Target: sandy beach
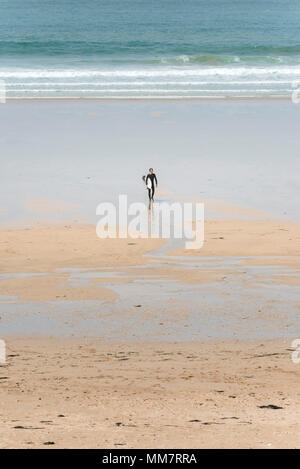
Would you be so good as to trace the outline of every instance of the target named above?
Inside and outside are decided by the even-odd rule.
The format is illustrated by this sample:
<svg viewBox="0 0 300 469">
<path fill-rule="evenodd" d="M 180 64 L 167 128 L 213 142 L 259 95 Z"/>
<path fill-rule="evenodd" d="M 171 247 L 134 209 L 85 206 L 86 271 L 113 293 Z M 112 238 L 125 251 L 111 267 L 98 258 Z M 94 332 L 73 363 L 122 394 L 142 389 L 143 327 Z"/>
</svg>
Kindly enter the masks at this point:
<svg viewBox="0 0 300 469">
<path fill-rule="evenodd" d="M 298 109 L 284 101 L 176 102 L 95 102 L 61 101 L 11 102 L 0 108 L 0 119 L 3 125 L 3 174 L 0 236 L 0 338 L 6 342 L 7 360 L 0 367 L 1 448 L 299 448 L 299 365 L 292 361 L 293 341 L 300 337 L 299 297 L 300 273 L 300 218 L 298 204 L 298 152 L 297 148 Z M 183 242 L 164 239 L 98 239 L 96 208 L 99 202 L 116 202 L 118 194 L 128 194 L 128 202 L 148 200 L 141 177 L 150 159 L 159 177 L 157 202 L 203 202 L 205 207 L 205 239 L 201 250 L 185 250 Z"/>
<path fill-rule="evenodd" d="M 258 293 L 267 283 L 277 289 L 287 282 L 292 289 L 299 285 L 300 242 L 300 227 L 298 223 L 235 220 L 209 220 L 206 225 L 206 240 L 202 252 L 179 251 L 166 253 L 161 259 L 155 252 L 167 242 L 162 240 L 99 240 L 92 225 L 52 225 L 21 228 L 1 229 L 1 276 L 0 285 L 2 312 L 5 303 L 23 308 L 23 315 L 15 313 L 23 332 L 3 334 L 7 349 L 7 362 L 0 367 L 1 418 L 2 428 L 1 448 L 292 448 L 299 447 L 299 394 L 297 389 L 300 373 L 299 365 L 293 363 L 291 342 L 299 329 L 297 317 L 274 317 L 267 308 L 268 300 L 260 306 L 260 314 L 254 313 L 257 306 L 254 297 L 247 298 L 253 318 L 234 318 L 234 312 L 224 313 L 229 323 L 232 337 L 226 339 L 221 326 L 211 339 L 205 332 L 205 325 L 208 320 L 203 301 L 196 301 L 198 332 L 189 340 L 187 334 L 182 341 L 167 335 L 172 327 L 195 332 L 195 323 L 182 299 L 182 288 L 193 287 L 195 293 L 202 286 L 213 285 L 215 297 L 222 294 L 214 287 L 219 284 L 238 282 L 238 291 L 244 288 L 245 282 L 242 273 L 248 264 L 255 269 L 252 280 Z M 143 280 L 161 284 L 161 296 L 170 283 L 176 285 L 173 295 L 161 309 L 162 296 L 152 299 L 152 305 L 136 304 L 134 291 L 120 288 L 136 284 L 145 296 Z M 95 302 L 95 322 L 89 334 L 73 324 L 67 332 L 62 326 L 66 318 L 65 305 L 78 300 L 83 322 L 88 318 L 88 300 Z M 35 304 L 46 306 L 38 314 L 47 317 L 53 315 L 50 305 L 56 304 L 61 314 L 54 316 L 59 328 L 53 326 L 38 332 L 37 314 L 33 310 Z M 117 304 L 113 320 L 122 325 L 113 334 L 107 333 L 101 314 L 105 304 L 109 312 Z M 259 316 L 266 316 L 262 338 L 255 340 L 239 339 L 246 326 L 248 337 Z M 94 274 L 84 284 L 73 284 L 72 269 Z M 234 293 L 233 303 L 236 310 L 242 307 L 242 297 Z M 1 316 L 2 332 L 9 321 L 11 310 Z M 33 318 L 30 328 L 25 327 L 24 313 Z M 151 329 L 139 330 L 139 322 L 146 321 Z M 202 269 L 192 264 L 195 257 L 202 260 Z M 236 261 L 238 265 L 226 263 L 226 257 Z M 139 312 L 132 323 L 132 309 Z M 272 322 L 277 327 L 271 338 Z M 126 295 L 130 295 L 131 308 L 126 301 Z M 269 274 L 264 270 L 272 265 L 272 270 Z M 160 325 L 160 330 L 155 327 L 156 318 Z M 191 292 L 188 301 L 194 302 Z"/>
<path fill-rule="evenodd" d="M 94 451 L 67 451 L 69 465 L 82 459 L 83 465 L 112 463 L 138 467 L 141 463 L 203 463 L 201 450 L 197 459 L 186 460 L 184 449 L 259 449 L 300 448 L 300 212 L 299 208 L 300 142 L 300 2 L 296 0 L 188 0 L 101 0 L 86 2 L 79 0 L 1 0 L 0 55 L 0 356 L 0 449 L 48 449 L 52 452 L 16 451 L 22 466 L 27 458 L 57 458 L 61 466 L 61 449 L 98 449 Z M 150 459 L 140 449 L 155 450 L 158 459 Z M 180 457 L 169 459 L 168 449 Z"/>
<path fill-rule="evenodd" d="M 2 427 L 1 448 L 112 448 L 116 449 L 141 448 L 299 448 L 299 365 L 292 364 L 289 343 L 276 341 L 251 343 L 234 341 L 190 343 L 120 344 L 104 344 L 98 340 L 46 339 L 33 338 L 8 340 L 8 363 L 0 368 L 1 423 Z"/>
<path fill-rule="evenodd" d="M 239 270 L 232 270 L 225 260 L 235 258 L 240 262 L 240 272 L 246 265 L 276 268 L 276 275 L 269 275 L 269 280 L 277 282 L 286 267 L 292 270 L 293 275 L 285 277 L 286 283 L 295 282 L 300 266 L 300 223 L 296 222 L 224 219 L 225 220 L 208 220 L 205 224 L 205 238 L 203 247 L 199 250 L 168 249 L 168 240 L 150 238 L 98 239 L 94 225 L 68 224 L 52 224 L 28 228 L 1 229 L 0 264 L 0 286 L 2 295 L 15 296 L 22 300 L 41 300 L 104 299 L 113 301 L 115 295 L 106 288 L 102 288 L 101 284 L 109 281 L 118 282 L 132 282 L 131 273 L 136 280 L 146 277 L 176 281 L 186 284 L 192 283 L 199 284 L 220 281 L 224 278 L 224 274 L 239 275 Z M 72 269 L 85 270 L 93 270 L 93 277 L 89 285 L 73 286 L 69 276 Z M 197 258 L 205 262 L 208 268 L 202 269 L 190 265 L 189 258 Z M 154 252 L 166 245 L 166 252 L 161 263 L 157 263 L 161 257 Z M 117 272 L 122 272 L 123 278 L 118 278 Z M 153 251 L 153 257 L 144 257 Z M 27 275 L 15 276 L 19 272 Z M 110 279 L 110 272 L 115 273 Z M 219 261 L 216 266 L 213 261 Z M 105 279 L 105 270 L 108 274 Z M 261 274 L 257 272 L 258 279 Z"/>
</svg>

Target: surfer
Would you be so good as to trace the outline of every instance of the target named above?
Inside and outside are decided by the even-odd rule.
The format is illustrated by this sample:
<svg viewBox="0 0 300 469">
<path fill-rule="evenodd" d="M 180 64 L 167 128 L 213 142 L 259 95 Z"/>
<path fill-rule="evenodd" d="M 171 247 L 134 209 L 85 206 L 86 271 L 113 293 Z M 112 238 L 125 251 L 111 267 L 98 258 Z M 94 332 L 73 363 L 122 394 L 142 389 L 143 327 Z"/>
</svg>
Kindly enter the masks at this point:
<svg viewBox="0 0 300 469">
<path fill-rule="evenodd" d="M 155 189 L 156 188 L 158 184 L 156 176 L 154 172 L 153 173 L 153 168 L 151 168 L 150 167 L 149 172 L 145 180 L 146 185 L 148 190 L 149 201 L 153 201 L 154 197 Z"/>
</svg>

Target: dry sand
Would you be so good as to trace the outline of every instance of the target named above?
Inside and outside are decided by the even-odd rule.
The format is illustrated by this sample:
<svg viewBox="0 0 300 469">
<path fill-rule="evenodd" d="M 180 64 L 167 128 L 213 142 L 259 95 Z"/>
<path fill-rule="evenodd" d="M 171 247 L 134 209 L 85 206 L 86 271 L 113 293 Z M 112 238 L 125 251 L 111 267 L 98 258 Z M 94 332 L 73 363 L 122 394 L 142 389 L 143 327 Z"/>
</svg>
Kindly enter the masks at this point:
<svg viewBox="0 0 300 469">
<path fill-rule="evenodd" d="M 296 222 L 274 221 L 258 221 L 227 219 L 222 220 L 209 220 L 205 221 L 205 236 L 203 248 L 199 250 L 185 250 L 183 249 L 172 252 L 173 255 L 196 256 L 285 256 L 300 256 L 300 223 Z"/>
<path fill-rule="evenodd" d="M 22 278 L 5 279 L 0 281 L 0 287 L 1 295 L 16 297 L 23 301 L 42 301 L 65 300 L 95 300 L 112 301 L 117 297 L 111 290 L 96 284 L 80 286 L 73 286 L 69 284 L 68 279 L 64 276 L 45 276 L 34 276 Z"/>
<path fill-rule="evenodd" d="M 98 239 L 94 225 L 51 225 L 30 228 L 21 228 L 1 229 L 0 258 L 0 273 L 36 272 L 52 272 L 59 268 L 91 268 L 100 267 L 131 266 L 145 264 L 146 262 L 142 255 L 160 247 L 165 241 L 158 239 Z M 169 253 L 173 255 L 206 257 L 235 256 L 239 257 L 256 256 L 266 256 L 266 259 L 250 260 L 255 263 L 270 265 L 270 255 L 273 263 L 299 265 L 300 255 L 300 223 L 279 221 L 260 221 L 238 220 L 206 220 L 205 225 L 205 239 L 203 248 L 199 250 L 188 250 L 182 249 Z M 289 256 L 286 260 L 274 259 L 274 256 Z"/>
<path fill-rule="evenodd" d="M 273 448 L 300 447 L 300 393 L 298 389 L 300 367 L 291 361 L 290 343 L 280 342 L 219 342 L 136 344 L 114 344 L 94 339 L 24 337 L 20 338 L 7 338 L 7 363 L 0 367 L 0 406 L 2 433 L 0 448 L 78 447 L 119 448 L 185 448 L 218 447 Z M 24 300 L 102 299 L 109 302 L 115 300 L 113 292 L 101 285 L 102 279 L 94 279 L 89 285 L 71 286 L 61 268 L 100 268 L 125 269 L 129 266 L 142 266 L 137 275 L 143 275 L 143 264 L 149 263 L 142 255 L 162 245 L 162 240 L 99 240 L 92 225 L 50 225 L 37 228 L 1 229 L 0 260 L 0 273 L 43 273 L 47 275 L 19 278 L 3 278 L 0 282 L 0 294 L 17 297 Z M 205 257 L 240 256 L 244 264 L 276 266 L 277 272 L 276 282 L 287 281 L 279 269 L 288 266 L 295 271 L 290 281 L 298 286 L 296 267 L 300 267 L 300 224 L 274 221 L 217 220 L 206 222 L 205 245 L 201 251 L 177 251 L 177 255 Z M 185 283 L 198 283 L 218 280 L 224 273 L 224 263 L 219 259 L 221 272 L 215 266 L 205 274 L 190 269 L 179 270 L 176 264 L 153 268 L 152 275 Z M 247 256 L 263 256 L 256 259 L 247 259 Z"/>
<path fill-rule="evenodd" d="M 21 228 L 1 229 L 0 258 L 0 273 L 51 273 L 53 276 L 0 279 L 0 294 L 30 301 L 101 299 L 105 301 L 113 301 L 116 296 L 112 291 L 99 285 L 105 278 L 94 279 L 89 285 L 71 286 L 62 270 L 75 268 L 86 269 L 109 268 L 125 272 L 127 267 L 131 267 L 130 274 L 135 274 L 137 278 L 149 277 L 174 280 L 184 284 L 197 284 L 222 281 L 226 274 L 239 275 L 225 268 L 221 260 L 219 269 L 213 268 L 202 271 L 185 268 L 181 265 L 179 269 L 176 263 L 158 267 L 152 266 L 151 271 L 140 267 L 150 262 L 143 255 L 163 245 L 167 241 L 158 239 L 98 239 L 94 225 L 68 225 L 55 224 L 43 226 L 35 226 L 31 228 Z M 267 265 L 282 267 L 291 266 L 296 269 L 300 267 L 300 223 L 272 221 L 226 220 L 207 220 L 205 226 L 205 241 L 202 250 L 180 250 L 169 252 L 169 254 L 187 257 L 186 264 L 188 268 L 188 258 L 198 256 L 204 259 L 209 256 L 217 259 L 223 256 L 242 257 L 241 265 Z M 287 284 L 297 285 L 300 277 L 296 275 L 293 279 L 282 278 L 279 271 L 277 281 Z M 110 280 L 112 281 L 126 281 L 127 278 Z M 255 260 L 246 256 L 260 256 Z M 134 270 L 134 266 L 140 266 L 138 270 Z"/>
<path fill-rule="evenodd" d="M 68 225 L 52 224 L 44 226 L 35 226 L 31 228 L 21 228 L 1 229 L 0 262 L 0 272 L 4 273 L 35 272 L 52 272 L 59 268 L 81 268 L 129 265 L 137 265 L 145 263 L 141 255 L 161 246 L 163 241 L 156 239 L 98 239 L 94 225 Z"/>
<path fill-rule="evenodd" d="M 0 409 L 2 434 L 0 448 L 9 448 L 153 448 L 292 448 L 300 446 L 300 393 L 299 388 L 300 366 L 292 363 L 290 344 L 282 342 L 217 342 L 164 344 L 103 344 L 99 340 L 45 339 L 8 339 L 8 362 L 0 368 Z M 54 442 L 50 447 L 46 442 Z"/>
</svg>

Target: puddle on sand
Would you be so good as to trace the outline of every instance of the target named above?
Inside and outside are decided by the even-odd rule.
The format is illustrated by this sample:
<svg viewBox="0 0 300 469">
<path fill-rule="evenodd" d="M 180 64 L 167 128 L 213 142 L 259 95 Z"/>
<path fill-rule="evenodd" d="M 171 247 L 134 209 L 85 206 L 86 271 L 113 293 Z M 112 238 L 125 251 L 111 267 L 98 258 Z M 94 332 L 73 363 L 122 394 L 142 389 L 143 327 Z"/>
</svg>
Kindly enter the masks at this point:
<svg viewBox="0 0 300 469">
<path fill-rule="evenodd" d="M 257 339 L 262 338 L 296 338 L 300 333 L 300 301 L 297 287 L 274 284 L 269 280 L 274 274 L 278 275 L 278 268 L 275 273 L 272 266 L 249 266 L 241 265 L 245 258 L 189 258 L 187 263 L 185 258 L 166 256 L 166 248 L 161 251 L 155 251 L 145 256 L 146 265 L 128 267 L 89 269 L 59 269 L 67 275 L 71 286 L 83 286 L 93 284 L 93 280 L 99 278 L 101 286 L 109 288 L 117 294 L 117 301 L 111 302 L 84 300 L 78 301 L 12 302 L 12 298 L 1 297 L 0 312 L 1 336 L 32 334 L 88 336 L 98 336 L 99 338 L 123 341 L 188 341 L 215 338 Z M 209 272 L 224 272 L 223 281 L 198 284 L 183 284 L 175 280 L 156 278 L 151 274 L 151 269 L 167 266 L 171 268 Z M 280 269 L 280 275 L 286 276 L 299 274 L 299 270 L 290 271 L 289 267 Z M 1 278 L 21 278 L 30 274 L 2 274 Z M 123 282 L 113 282 L 122 278 Z"/>
</svg>

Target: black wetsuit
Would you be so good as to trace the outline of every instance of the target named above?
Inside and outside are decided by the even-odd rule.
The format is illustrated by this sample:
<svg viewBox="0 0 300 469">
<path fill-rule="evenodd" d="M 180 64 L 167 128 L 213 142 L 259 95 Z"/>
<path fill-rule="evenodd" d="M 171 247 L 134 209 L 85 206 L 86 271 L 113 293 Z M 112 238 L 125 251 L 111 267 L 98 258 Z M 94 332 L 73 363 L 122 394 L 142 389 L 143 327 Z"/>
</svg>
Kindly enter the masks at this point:
<svg viewBox="0 0 300 469">
<path fill-rule="evenodd" d="M 158 185 L 157 184 L 157 179 L 155 174 L 153 173 L 151 174 L 149 173 L 146 178 L 146 186 L 149 178 L 151 181 L 151 188 L 148 188 L 148 190 L 149 200 L 153 200 L 154 195 L 155 191 L 155 184 Z M 154 181 L 155 183 L 154 185 Z"/>
</svg>

